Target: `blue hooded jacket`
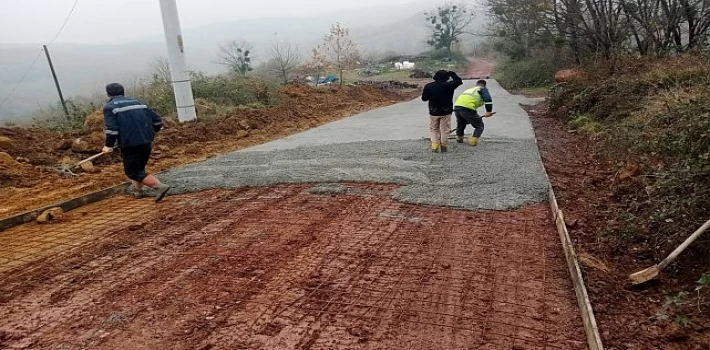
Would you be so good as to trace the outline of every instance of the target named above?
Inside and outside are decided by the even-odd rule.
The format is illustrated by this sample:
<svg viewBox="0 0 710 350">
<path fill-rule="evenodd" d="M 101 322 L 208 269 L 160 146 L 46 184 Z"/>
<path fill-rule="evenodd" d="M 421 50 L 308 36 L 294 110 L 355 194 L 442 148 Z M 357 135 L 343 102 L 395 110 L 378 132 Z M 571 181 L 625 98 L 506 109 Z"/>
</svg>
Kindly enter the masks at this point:
<svg viewBox="0 0 710 350">
<path fill-rule="evenodd" d="M 114 147 L 117 140 L 119 148 L 134 147 L 153 143 L 155 135 L 162 127 L 162 121 L 160 116 L 141 102 L 137 100 L 123 96 L 114 96 L 106 104 L 103 111 L 104 115 L 106 135 L 106 147 Z"/>
</svg>

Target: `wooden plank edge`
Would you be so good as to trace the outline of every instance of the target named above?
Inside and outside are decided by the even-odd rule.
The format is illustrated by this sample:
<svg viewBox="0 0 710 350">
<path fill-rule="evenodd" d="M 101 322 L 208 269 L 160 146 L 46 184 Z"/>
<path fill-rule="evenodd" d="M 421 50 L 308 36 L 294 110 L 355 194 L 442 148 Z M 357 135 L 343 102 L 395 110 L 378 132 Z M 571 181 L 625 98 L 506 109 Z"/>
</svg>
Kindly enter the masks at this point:
<svg viewBox="0 0 710 350">
<path fill-rule="evenodd" d="M 558 233 L 560 237 L 573 284 L 584 325 L 589 350 L 604 350 L 603 345 L 594 313 L 588 294 L 577 256 L 564 220 L 564 215 L 558 205 L 554 191 L 550 185 L 549 193 L 550 203 Z"/>
<path fill-rule="evenodd" d="M 59 207 L 66 212 L 73 210 L 88 204 L 94 203 L 113 196 L 123 192 L 128 183 L 124 183 L 117 185 L 68 200 L 57 203 L 0 220 L 0 233 L 5 230 L 17 226 L 34 221 L 41 213 L 48 209 L 52 208 Z"/>
<path fill-rule="evenodd" d="M 577 256 L 564 220 L 564 215 L 560 208 L 549 177 L 540 152 L 537 136 L 533 127 L 533 132 L 535 136 L 534 141 L 538 149 L 538 154 L 540 162 L 543 166 L 543 170 L 549 186 L 549 201 L 554 221 L 558 231 L 570 274 L 583 321 L 589 350 L 604 350 L 603 345 L 594 314 L 578 261 Z"/>
</svg>

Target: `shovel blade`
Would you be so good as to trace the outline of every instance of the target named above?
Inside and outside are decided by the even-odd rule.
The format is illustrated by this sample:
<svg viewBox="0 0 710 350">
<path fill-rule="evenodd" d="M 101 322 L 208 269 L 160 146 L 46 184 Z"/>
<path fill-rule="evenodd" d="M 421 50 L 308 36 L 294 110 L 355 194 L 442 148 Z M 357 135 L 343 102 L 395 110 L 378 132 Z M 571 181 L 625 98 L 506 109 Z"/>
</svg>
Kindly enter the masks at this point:
<svg viewBox="0 0 710 350">
<path fill-rule="evenodd" d="M 654 279 L 659 275 L 660 271 L 657 265 L 648 268 L 644 270 L 628 275 L 633 285 L 639 285 Z"/>
</svg>

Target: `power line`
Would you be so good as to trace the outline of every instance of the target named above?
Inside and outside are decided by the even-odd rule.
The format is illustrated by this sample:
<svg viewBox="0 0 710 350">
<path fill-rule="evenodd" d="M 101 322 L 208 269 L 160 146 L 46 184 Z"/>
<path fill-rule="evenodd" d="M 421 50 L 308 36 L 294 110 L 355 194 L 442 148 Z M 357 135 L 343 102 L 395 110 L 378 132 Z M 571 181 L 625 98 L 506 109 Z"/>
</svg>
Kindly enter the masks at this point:
<svg viewBox="0 0 710 350">
<path fill-rule="evenodd" d="M 57 33 L 50 42 L 45 45 L 49 45 L 48 46 L 52 44 L 60 35 L 64 29 L 73 13 L 77 5 L 78 1 L 79 0 L 75 0 L 71 9 Z"/>
<path fill-rule="evenodd" d="M 32 61 L 29 67 L 23 74 L 18 82 L 10 91 L 0 102 L 0 108 L 10 99 L 15 92 L 24 82 L 30 72 L 41 56 L 43 50 L 40 50 Z M 70 11 L 64 20 L 63 23 L 55 35 L 50 42 L 46 45 L 51 45 L 59 37 L 66 26 L 69 20 L 73 14 L 79 0 L 75 0 Z"/>
<path fill-rule="evenodd" d="M 28 69 L 24 72 L 19 81 L 11 90 L 1 102 L 0 100 L 0 108 L 5 104 L 24 81 L 38 60 L 41 56 L 43 49 L 40 49 L 30 65 Z"/>
</svg>

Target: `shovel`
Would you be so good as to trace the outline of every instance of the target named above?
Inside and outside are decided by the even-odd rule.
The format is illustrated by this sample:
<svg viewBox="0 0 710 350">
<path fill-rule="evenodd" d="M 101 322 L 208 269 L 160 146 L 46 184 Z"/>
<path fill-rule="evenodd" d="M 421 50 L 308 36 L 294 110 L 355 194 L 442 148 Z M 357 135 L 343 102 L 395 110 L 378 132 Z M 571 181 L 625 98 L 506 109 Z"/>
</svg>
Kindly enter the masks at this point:
<svg viewBox="0 0 710 350">
<path fill-rule="evenodd" d="M 449 134 L 450 134 L 456 131 L 458 129 L 454 128 L 450 130 Z M 492 112 L 491 115 L 491 117 L 497 113 L 498 112 Z"/>
<path fill-rule="evenodd" d="M 710 220 L 709 220 L 704 224 L 688 238 L 666 258 L 658 264 L 641 271 L 628 275 L 634 285 L 642 284 L 656 278 L 662 270 L 666 268 L 671 263 L 691 244 L 710 227 Z"/>
<path fill-rule="evenodd" d="M 68 166 L 62 166 L 58 168 L 53 169 L 54 171 L 59 173 L 60 174 L 68 176 L 78 176 L 77 174 L 72 171 L 76 169 L 81 166 L 81 165 L 94 160 L 100 157 L 106 153 L 102 152 L 80 161 L 72 165 Z"/>
</svg>

